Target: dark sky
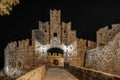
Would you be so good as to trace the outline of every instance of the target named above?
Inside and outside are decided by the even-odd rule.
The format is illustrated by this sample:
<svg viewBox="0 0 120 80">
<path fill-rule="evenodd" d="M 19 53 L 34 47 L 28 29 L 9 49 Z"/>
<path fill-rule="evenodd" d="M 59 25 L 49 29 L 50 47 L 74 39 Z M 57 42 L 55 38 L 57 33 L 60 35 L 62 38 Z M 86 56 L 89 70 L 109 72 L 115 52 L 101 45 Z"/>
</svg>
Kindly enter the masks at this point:
<svg viewBox="0 0 120 80">
<path fill-rule="evenodd" d="M 31 38 L 31 33 L 32 29 L 37 29 L 38 27 L 38 22 L 39 20 L 44 21 L 49 21 L 49 9 L 61 9 L 62 15 L 62 21 L 69 22 L 67 21 L 72 21 L 72 29 L 76 29 L 77 31 L 77 37 L 80 38 L 80 37 L 91 40 L 95 40 L 96 34 L 95 34 L 98 29 L 107 25 L 113 24 L 116 23 L 120 23 L 120 1 L 115 1 L 115 0 L 107 2 L 108 1 L 101 2 L 103 1 L 95 1 L 89 0 L 89 2 L 85 1 L 80 2 L 80 0 L 40 0 L 21 0 L 19 5 L 18 5 L 13 8 L 13 10 L 9 16 L 0 16 L 0 61 L 1 65 L 0 67 L 3 67 L 3 63 L 4 59 L 3 57 L 4 49 L 7 44 L 8 43 L 12 41 L 25 39 L 27 38 Z"/>
</svg>

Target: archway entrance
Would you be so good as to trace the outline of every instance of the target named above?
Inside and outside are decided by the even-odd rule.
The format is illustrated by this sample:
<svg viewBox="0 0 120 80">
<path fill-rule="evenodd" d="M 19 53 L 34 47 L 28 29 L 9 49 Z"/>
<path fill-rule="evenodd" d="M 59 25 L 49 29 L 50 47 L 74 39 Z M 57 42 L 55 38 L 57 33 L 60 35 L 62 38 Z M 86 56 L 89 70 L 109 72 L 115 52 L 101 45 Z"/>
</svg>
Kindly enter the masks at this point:
<svg viewBox="0 0 120 80">
<path fill-rule="evenodd" d="M 59 53 L 63 54 L 65 52 L 63 50 L 59 48 L 54 47 L 47 50 L 48 53 Z"/>
<path fill-rule="evenodd" d="M 47 64 L 49 66 L 57 66 L 64 67 L 64 57 L 63 50 L 59 48 L 51 48 L 47 50 L 48 55 L 47 58 L 48 59 Z"/>
</svg>

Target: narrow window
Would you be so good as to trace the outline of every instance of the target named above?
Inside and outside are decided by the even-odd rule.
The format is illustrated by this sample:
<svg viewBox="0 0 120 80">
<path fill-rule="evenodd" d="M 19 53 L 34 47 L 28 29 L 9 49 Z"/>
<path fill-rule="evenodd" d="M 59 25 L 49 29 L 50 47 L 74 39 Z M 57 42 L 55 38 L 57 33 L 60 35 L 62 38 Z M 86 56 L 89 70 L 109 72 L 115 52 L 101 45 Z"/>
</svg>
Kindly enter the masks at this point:
<svg viewBox="0 0 120 80">
<path fill-rule="evenodd" d="M 66 33 L 66 31 L 63 32 Z"/>
<path fill-rule="evenodd" d="M 53 36 L 56 37 L 57 37 L 57 33 L 54 33 Z"/>
<path fill-rule="evenodd" d="M 18 62 L 18 66 L 21 67 L 21 62 Z"/>
</svg>

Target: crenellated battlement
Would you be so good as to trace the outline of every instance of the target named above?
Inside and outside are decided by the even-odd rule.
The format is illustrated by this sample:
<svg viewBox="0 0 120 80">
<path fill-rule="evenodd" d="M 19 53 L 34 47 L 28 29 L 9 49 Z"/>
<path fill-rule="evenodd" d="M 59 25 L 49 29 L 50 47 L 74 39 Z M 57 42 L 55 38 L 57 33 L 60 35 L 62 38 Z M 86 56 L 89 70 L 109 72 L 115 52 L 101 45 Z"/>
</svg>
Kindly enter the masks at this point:
<svg viewBox="0 0 120 80">
<path fill-rule="evenodd" d="M 8 43 L 6 48 L 10 50 L 18 49 L 22 49 L 20 48 L 24 49 L 32 47 L 34 45 L 30 45 L 30 43 L 29 39 L 25 39 L 27 40 L 16 41 Z"/>
<path fill-rule="evenodd" d="M 17 41 L 12 42 L 8 43 L 8 44 L 4 52 L 5 52 L 5 61 L 4 59 L 5 63 L 5 71 L 8 76 L 17 77 L 27 72 L 28 71 L 29 71 L 35 67 L 34 64 L 35 64 L 34 59 L 36 58 L 35 54 L 35 50 L 33 45 L 30 45 L 30 43 L 29 39 L 25 39 L 27 40 L 22 40 L 17 42 Z"/>
<path fill-rule="evenodd" d="M 104 28 L 99 29 L 96 33 L 97 45 L 99 46 L 100 45 L 104 45 L 108 43 L 116 34 L 117 33 L 120 31 L 120 24 L 112 24 L 111 28 L 110 30 L 109 26 L 105 26 Z"/>
<path fill-rule="evenodd" d="M 88 50 L 92 49 L 96 47 L 96 42 L 94 41 L 84 39 L 80 38 L 81 39 L 77 39 L 77 42 L 78 46 L 77 46 L 79 50 L 84 50 L 84 53 Z"/>
</svg>

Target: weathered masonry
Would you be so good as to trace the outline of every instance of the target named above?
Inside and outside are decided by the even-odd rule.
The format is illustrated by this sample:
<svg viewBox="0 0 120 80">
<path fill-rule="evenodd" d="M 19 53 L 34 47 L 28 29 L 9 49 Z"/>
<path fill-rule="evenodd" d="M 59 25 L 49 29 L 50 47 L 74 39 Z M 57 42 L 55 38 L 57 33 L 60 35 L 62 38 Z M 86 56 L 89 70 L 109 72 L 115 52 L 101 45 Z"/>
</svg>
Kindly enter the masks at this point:
<svg viewBox="0 0 120 80">
<path fill-rule="evenodd" d="M 86 51 L 91 49 L 95 47 L 96 45 L 97 44 L 93 41 L 86 40 L 81 38 L 82 39 L 78 39 L 76 36 L 76 32 L 75 30 L 71 30 L 71 22 L 66 22 L 68 23 L 62 22 L 61 21 L 61 11 L 59 10 L 50 10 L 50 21 L 45 22 L 39 21 L 39 28 L 37 29 L 32 30 L 32 43 L 30 46 L 29 39 L 23 40 L 21 41 L 8 43 L 8 44 L 5 49 L 5 71 L 8 76 L 15 77 L 21 76 L 23 74 L 35 68 L 43 63 L 48 65 L 49 66 L 60 66 L 64 67 L 64 66 L 66 63 L 72 66 L 81 67 L 83 67 L 85 62 L 84 61 Z"/>
</svg>

